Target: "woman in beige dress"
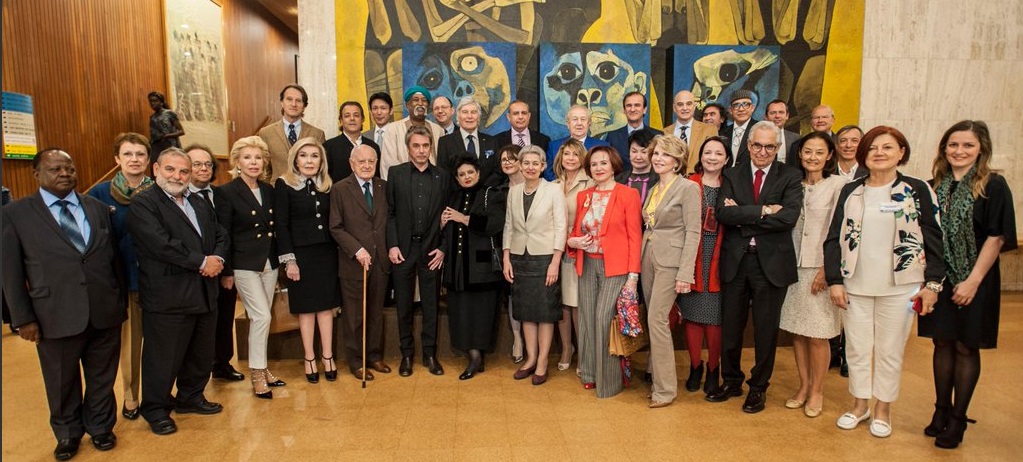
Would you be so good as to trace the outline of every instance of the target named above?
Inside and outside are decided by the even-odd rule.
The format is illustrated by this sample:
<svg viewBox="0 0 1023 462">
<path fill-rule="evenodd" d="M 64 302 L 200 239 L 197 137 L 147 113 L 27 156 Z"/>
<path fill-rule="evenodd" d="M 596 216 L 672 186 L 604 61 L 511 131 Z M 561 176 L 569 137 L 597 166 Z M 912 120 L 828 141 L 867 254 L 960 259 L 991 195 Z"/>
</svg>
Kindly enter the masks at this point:
<svg viewBox="0 0 1023 462">
<path fill-rule="evenodd" d="M 556 156 L 554 169 L 557 183 L 561 186 L 565 196 L 566 213 L 566 223 L 574 223 L 577 208 L 576 199 L 578 192 L 583 190 L 590 186 L 590 180 L 582 167 L 582 161 L 586 151 L 582 143 L 570 138 L 559 149 Z M 578 277 L 574 270 L 575 260 L 566 253 L 562 260 L 561 281 L 563 312 L 563 317 L 558 325 L 562 346 L 562 354 L 557 366 L 559 371 L 565 371 L 570 367 L 572 358 L 575 351 L 572 341 L 572 335 L 573 329 L 578 330 Z"/>
</svg>

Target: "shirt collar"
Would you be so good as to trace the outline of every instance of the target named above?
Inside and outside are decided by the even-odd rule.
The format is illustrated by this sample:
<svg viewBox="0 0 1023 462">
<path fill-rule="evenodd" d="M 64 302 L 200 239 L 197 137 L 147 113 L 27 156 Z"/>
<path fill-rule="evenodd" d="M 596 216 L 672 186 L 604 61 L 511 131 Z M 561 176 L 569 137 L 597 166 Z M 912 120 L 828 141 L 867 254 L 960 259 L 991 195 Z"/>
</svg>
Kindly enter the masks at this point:
<svg viewBox="0 0 1023 462">
<path fill-rule="evenodd" d="M 296 133 L 299 134 L 301 133 L 302 121 L 301 117 L 294 122 L 289 122 L 285 119 L 282 118 L 283 126 L 284 124 L 285 133 L 287 133 L 289 129 L 289 125 L 293 124 L 295 127 Z"/>
<path fill-rule="evenodd" d="M 769 171 L 773 165 L 773 161 L 772 163 L 765 167 L 759 169 L 763 170 L 765 178 L 769 172 Z M 752 164 L 752 162 L 750 162 L 751 173 L 755 178 L 755 173 L 758 169 L 757 167 Z"/>
<path fill-rule="evenodd" d="M 478 142 L 479 138 L 478 134 L 478 130 L 475 130 L 471 132 L 467 132 L 464 128 L 459 128 L 459 130 L 464 141 L 468 136 L 472 135 L 477 142 Z"/>
<path fill-rule="evenodd" d="M 363 189 L 365 184 L 369 183 L 370 184 L 370 188 L 372 191 L 372 179 L 368 180 L 364 180 L 357 175 L 355 175 L 355 177 L 359 185 L 360 189 Z"/>
<path fill-rule="evenodd" d="M 188 186 L 188 189 L 190 193 L 198 193 L 201 191 L 208 191 L 212 192 L 212 188 L 210 184 L 207 184 L 207 186 L 203 188 L 199 188 L 190 183 Z"/>
<path fill-rule="evenodd" d="M 62 199 L 67 201 L 71 204 L 77 207 L 81 205 L 77 194 L 73 191 L 69 192 L 67 196 L 63 198 L 57 196 L 44 189 L 40 188 L 39 191 L 44 203 L 48 207 L 53 206 L 55 202 Z"/>
</svg>

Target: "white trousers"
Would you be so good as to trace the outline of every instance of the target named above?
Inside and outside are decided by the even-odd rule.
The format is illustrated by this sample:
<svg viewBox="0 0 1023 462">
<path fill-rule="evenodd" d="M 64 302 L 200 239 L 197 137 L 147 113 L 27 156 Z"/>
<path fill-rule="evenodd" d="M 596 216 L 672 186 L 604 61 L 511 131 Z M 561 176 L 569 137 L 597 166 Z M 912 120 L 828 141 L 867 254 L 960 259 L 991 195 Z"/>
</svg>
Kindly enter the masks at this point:
<svg viewBox="0 0 1023 462">
<path fill-rule="evenodd" d="M 867 399 L 874 397 L 883 402 L 895 402 L 898 397 L 905 346 L 911 330 L 915 313 L 911 307 L 911 297 L 916 293 L 916 289 L 908 293 L 886 296 L 866 296 L 849 294 L 848 310 L 841 310 L 846 339 L 846 355 L 849 368 L 849 391 L 856 399 Z"/>
<path fill-rule="evenodd" d="M 234 270 L 234 276 L 235 284 L 240 298 L 244 306 L 249 323 L 248 347 L 249 367 L 255 369 L 263 369 L 267 367 L 267 344 L 271 319 L 271 306 L 278 274 L 277 269 L 271 269 L 268 261 L 263 271 Z"/>
</svg>

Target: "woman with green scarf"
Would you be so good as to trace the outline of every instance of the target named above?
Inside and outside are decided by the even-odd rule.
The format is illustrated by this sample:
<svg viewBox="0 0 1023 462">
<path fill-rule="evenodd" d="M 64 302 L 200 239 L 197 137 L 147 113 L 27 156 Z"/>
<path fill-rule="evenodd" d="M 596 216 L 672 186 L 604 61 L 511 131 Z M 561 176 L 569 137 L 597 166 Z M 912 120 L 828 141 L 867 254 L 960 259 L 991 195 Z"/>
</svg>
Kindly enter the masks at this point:
<svg viewBox="0 0 1023 462">
<path fill-rule="evenodd" d="M 114 160 L 120 168 L 112 180 L 98 184 L 88 191 L 89 195 L 109 205 L 111 209 L 111 219 L 114 241 L 118 244 L 119 255 L 123 264 L 128 285 L 128 320 L 122 325 L 120 364 L 124 394 L 122 416 L 130 420 L 136 419 L 139 414 L 141 356 L 142 338 L 141 309 L 139 304 L 138 269 L 137 257 L 131 236 L 127 233 L 127 220 L 130 202 L 133 196 L 154 185 L 153 179 L 147 175 L 150 163 L 150 144 L 147 138 L 141 134 L 128 132 L 119 134 L 114 141 Z"/>
<path fill-rule="evenodd" d="M 944 232 L 944 254 L 947 274 L 933 314 L 919 319 L 919 335 L 933 339 L 934 346 L 933 365 L 936 394 L 935 410 L 931 423 L 923 430 L 926 435 L 936 437 L 935 446 L 949 449 L 957 447 L 962 440 L 968 421 L 966 413 L 980 374 L 980 349 L 995 348 L 997 343 L 1000 303 L 1000 288 L 999 253 L 1017 248 L 1013 199 L 1005 179 L 991 170 L 992 142 L 985 122 L 965 120 L 950 127 L 941 139 L 932 170 L 934 186 L 941 209 L 941 226 Z"/>
</svg>

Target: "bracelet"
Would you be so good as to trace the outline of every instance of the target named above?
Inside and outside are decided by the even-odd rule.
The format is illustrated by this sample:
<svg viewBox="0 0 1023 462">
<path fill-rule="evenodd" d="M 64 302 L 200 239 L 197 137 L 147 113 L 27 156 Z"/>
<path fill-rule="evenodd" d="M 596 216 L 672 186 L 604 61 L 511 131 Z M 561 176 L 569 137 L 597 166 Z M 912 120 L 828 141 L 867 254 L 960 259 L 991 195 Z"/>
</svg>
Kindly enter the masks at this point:
<svg viewBox="0 0 1023 462">
<path fill-rule="evenodd" d="M 631 280 L 637 280 L 639 279 L 639 275 L 636 273 L 628 273 L 628 279 Z"/>
<path fill-rule="evenodd" d="M 926 289 L 930 290 L 936 294 L 940 293 L 942 289 L 942 283 L 937 281 L 928 281 L 925 285 Z"/>
</svg>

